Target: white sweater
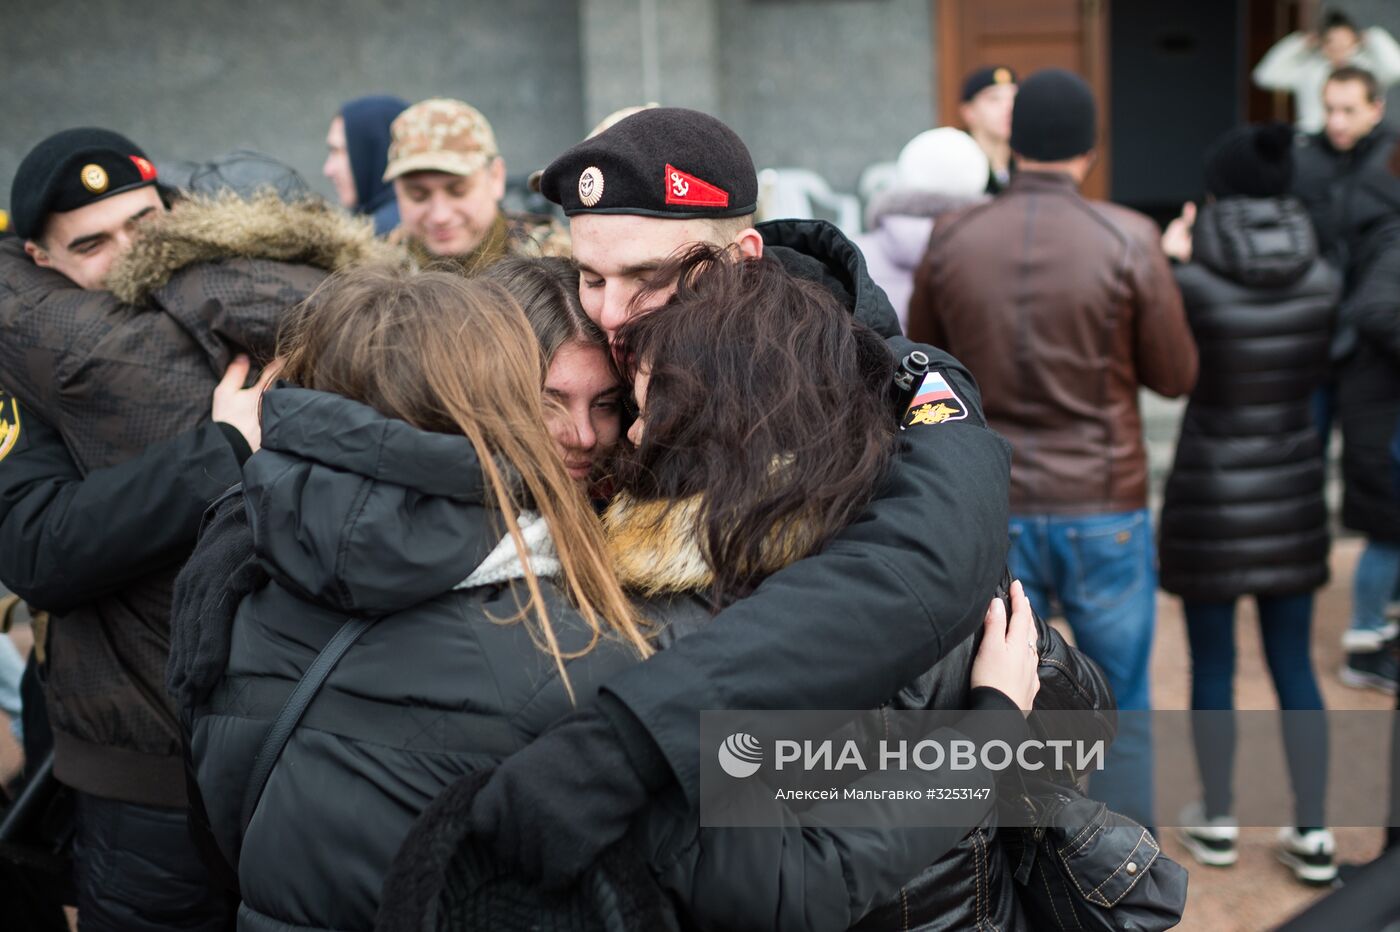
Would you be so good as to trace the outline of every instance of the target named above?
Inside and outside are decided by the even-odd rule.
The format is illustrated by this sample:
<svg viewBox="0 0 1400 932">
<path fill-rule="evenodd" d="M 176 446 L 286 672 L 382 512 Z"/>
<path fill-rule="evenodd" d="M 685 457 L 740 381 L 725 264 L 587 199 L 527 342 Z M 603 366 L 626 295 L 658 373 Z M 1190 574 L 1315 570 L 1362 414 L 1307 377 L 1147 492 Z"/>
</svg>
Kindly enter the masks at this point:
<svg viewBox="0 0 1400 932">
<path fill-rule="evenodd" d="M 1322 102 L 1322 89 L 1333 68 L 1324 55 L 1316 48 L 1307 48 L 1308 33 L 1295 32 L 1282 39 L 1269 50 L 1253 71 L 1253 82 L 1263 89 L 1290 91 L 1294 96 L 1297 117 L 1295 125 L 1301 132 L 1318 133 L 1324 128 L 1325 114 Z M 1370 27 L 1364 31 L 1363 43 L 1349 64 L 1371 71 L 1384 90 L 1400 80 L 1400 44 L 1382 27 Z"/>
</svg>

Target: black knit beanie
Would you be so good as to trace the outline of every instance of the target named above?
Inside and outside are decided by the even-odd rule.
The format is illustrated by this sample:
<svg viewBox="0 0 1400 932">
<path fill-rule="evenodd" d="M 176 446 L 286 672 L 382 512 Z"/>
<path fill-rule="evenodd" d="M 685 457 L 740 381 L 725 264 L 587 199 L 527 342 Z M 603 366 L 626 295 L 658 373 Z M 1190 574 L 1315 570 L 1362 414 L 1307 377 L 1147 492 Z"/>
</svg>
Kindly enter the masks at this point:
<svg viewBox="0 0 1400 932">
<path fill-rule="evenodd" d="M 1024 158 L 1044 162 L 1061 161 L 1081 155 L 1094 148 L 1096 142 L 1097 120 L 1093 91 L 1084 79 L 1069 71 L 1051 68 L 1037 72 L 1020 83 L 1014 103 L 1010 144 L 1013 151 Z"/>
<path fill-rule="evenodd" d="M 1237 196 L 1263 198 L 1283 195 L 1289 190 L 1293 171 L 1293 132 L 1287 125 L 1279 123 L 1240 126 L 1225 133 L 1207 151 L 1204 170 L 1206 192 L 1218 198 Z"/>
</svg>

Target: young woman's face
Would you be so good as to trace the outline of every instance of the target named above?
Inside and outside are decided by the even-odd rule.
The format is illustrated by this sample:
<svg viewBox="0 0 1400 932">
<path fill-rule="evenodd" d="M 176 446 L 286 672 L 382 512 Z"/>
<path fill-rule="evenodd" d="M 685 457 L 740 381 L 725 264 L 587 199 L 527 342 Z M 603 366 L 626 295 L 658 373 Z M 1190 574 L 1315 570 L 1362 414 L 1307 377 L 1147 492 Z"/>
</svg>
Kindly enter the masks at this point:
<svg viewBox="0 0 1400 932">
<path fill-rule="evenodd" d="M 615 446 L 621 435 L 621 385 L 603 347 L 579 342 L 564 344 L 556 353 L 549 367 L 544 387 L 545 394 L 561 405 L 563 412 L 552 417 L 549 428 L 572 478 L 581 485 L 586 484 L 593 466 Z"/>
</svg>

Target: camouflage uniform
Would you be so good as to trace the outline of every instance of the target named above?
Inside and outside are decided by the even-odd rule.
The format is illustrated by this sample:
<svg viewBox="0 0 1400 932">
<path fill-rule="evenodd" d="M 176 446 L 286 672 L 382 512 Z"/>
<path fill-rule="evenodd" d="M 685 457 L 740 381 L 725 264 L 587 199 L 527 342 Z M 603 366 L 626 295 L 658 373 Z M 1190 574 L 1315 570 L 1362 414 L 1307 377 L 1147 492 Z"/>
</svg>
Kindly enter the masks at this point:
<svg viewBox="0 0 1400 932">
<path fill-rule="evenodd" d="M 384 177 L 387 182 L 412 172 L 431 171 L 469 177 L 488 167 L 500 155 L 490 123 L 478 110 L 461 101 L 437 98 L 414 104 L 398 116 L 392 125 L 388 162 Z M 544 256 L 569 257 L 572 247 L 565 227 L 554 218 L 544 215 L 501 212 L 481 243 L 466 256 L 445 257 L 434 254 L 401 226 L 389 234 L 389 242 L 405 247 L 419 268 L 446 265 L 471 275 L 510 255 L 532 257 Z"/>
<path fill-rule="evenodd" d="M 389 243 L 403 246 L 418 268 L 453 266 L 464 274 L 470 275 L 478 273 L 506 256 L 541 257 L 571 257 L 571 243 L 567 229 L 555 218 L 541 214 L 502 212 L 486 238 L 478 248 L 466 256 L 446 257 L 433 254 L 417 239 L 406 234 L 402 227 L 395 229 L 388 237 Z"/>
</svg>

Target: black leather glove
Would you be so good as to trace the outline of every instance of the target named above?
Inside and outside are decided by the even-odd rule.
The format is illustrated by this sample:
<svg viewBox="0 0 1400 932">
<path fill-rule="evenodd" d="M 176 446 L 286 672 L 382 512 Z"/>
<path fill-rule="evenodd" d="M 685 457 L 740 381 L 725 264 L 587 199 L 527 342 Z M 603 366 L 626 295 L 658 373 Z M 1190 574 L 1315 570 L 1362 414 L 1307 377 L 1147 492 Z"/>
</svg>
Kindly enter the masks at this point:
<svg viewBox="0 0 1400 932">
<path fill-rule="evenodd" d="M 573 713 L 556 724 L 530 744 L 504 761 L 476 798 L 471 809 L 472 831 L 490 842 L 502 863 L 518 871 L 524 879 L 551 891 L 565 888 L 596 862 L 600 853 L 625 835 L 635 815 L 670 775 L 660 752 L 625 710 L 627 742 L 610 717 L 595 708 Z"/>
</svg>

